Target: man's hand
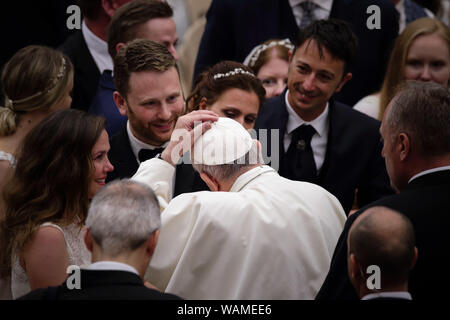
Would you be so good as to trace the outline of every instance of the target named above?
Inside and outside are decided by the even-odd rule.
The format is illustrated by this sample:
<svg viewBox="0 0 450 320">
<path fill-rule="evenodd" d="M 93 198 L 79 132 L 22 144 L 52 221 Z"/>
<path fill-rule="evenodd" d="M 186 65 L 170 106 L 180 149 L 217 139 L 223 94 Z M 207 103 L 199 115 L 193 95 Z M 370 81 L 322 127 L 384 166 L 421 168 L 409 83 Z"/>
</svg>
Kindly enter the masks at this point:
<svg viewBox="0 0 450 320">
<path fill-rule="evenodd" d="M 191 149 L 197 139 L 206 131 L 211 128 L 211 122 L 214 122 L 218 120 L 218 115 L 212 111 L 202 110 L 194 111 L 179 118 L 177 121 L 169 143 L 161 155 L 161 158 L 172 165 L 176 165 L 181 157 L 188 151 Z"/>
</svg>

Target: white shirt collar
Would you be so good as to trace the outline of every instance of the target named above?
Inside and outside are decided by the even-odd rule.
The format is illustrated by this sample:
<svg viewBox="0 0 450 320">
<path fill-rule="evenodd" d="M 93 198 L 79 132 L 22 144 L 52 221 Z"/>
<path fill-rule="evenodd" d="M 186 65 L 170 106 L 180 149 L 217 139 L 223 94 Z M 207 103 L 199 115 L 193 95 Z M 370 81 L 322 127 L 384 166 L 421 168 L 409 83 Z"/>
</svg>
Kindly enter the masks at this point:
<svg viewBox="0 0 450 320">
<path fill-rule="evenodd" d="M 290 134 L 298 127 L 303 124 L 308 124 L 312 126 L 316 131 L 319 136 L 327 135 L 328 131 L 327 128 L 329 108 L 329 104 L 328 101 L 324 110 L 321 115 L 312 121 L 308 122 L 304 121 L 293 109 L 289 103 L 288 96 L 289 90 L 286 91 L 285 100 L 289 116 L 287 125 L 286 129 L 288 134 Z"/>
<path fill-rule="evenodd" d="M 133 267 L 127 264 L 122 263 L 113 261 L 100 261 L 92 264 L 87 267 L 88 270 L 105 270 L 124 271 L 131 272 L 139 276 L 139 274 L 137 270 Z"/>
<path fill-rule="evenodd" d="M 412 300 L 412 297 L 410 293 L 408 292 L 398 291 L 388 292 L 372 293 L 365 296 L 360 300 L 370 300 L 376 298 L 399 298 L 408 300 Z"/>
<path fill-rule="evenodd" d="M 441 166 L 443 167 L 438 167 L 426 170 L 419 173 L 415 175 L 411 178 L 409 179 L 408 183 L 409 183 L 415 179 L 421 176 L 431 173 L 441 171 L 450 170 L 450 166 Z"/>
<path fill-rule="evenodd" d="M 88 48 L 98 68 L 99 68 L 100 74 L 105 70 L 113 70 L 113 62 L 111 56 L 109 55 L 107 42 L 103 40 L 97 36 L 88 28 L 83 19 L 82 26 L 82 33 L 85 40 Z"/>
<path fill-rule="evenodd" d="M 164 144 L 161 146 L 153 146 L 148 144 L 141 141 L 137 138 L 135 137 L 130 128 L 129 120 L 127 121 L 127 125 L 126 127 L 130 143 L 131 148 L 136 158 L 138 163 L 140 164 L 140 162 L 138 156 L 140 150 L 143 149 L 149 149 L 164 148 L 168 145 L 169 141 Z"/>
<path fill-rule="evenodd" d="M 331 11 L 333 0 L 289 0 L 289 3 L 292 8 L 303 2 L 307 1 L 311 1 L 313 2 L 320 7 L 329 11 Z"/>
<path fill-rule="evenodd" d="M 251 169 L 238 177 L 233 184 L 229 192 L 238 192 L 253 179 L 262 174 L 270 171 L 275 172 L 275 170 L 269 166 L 265 165 L 262 165 Z"/>
</svg>

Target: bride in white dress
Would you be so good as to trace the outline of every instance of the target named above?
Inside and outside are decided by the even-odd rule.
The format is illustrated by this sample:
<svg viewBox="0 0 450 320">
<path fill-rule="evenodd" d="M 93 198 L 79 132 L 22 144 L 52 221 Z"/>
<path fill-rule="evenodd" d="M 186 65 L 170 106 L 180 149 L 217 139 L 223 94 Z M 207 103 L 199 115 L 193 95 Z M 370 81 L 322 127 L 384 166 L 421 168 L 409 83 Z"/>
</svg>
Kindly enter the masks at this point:
<svg viewBox="0 0 450 320">
<path fill-rule="evenodd" d="M 8 188 L 4 190 L 5 207 L 4 218 L 0 226 L 0 252 L 4 253 L 0 262 L 0 270 L 3 276 L 11 275 L 12 298 L 17 298 L 31 290 L 59 285 L 67 278 L 67 269 L 70 265 L 85 266 L 90 263 L 90 255 L 83 242 L 83 226 L 87 213 L 90 199 L 104 186 L 107 173 L 114 170 L 107 157 L 109 149 L 108 135 L 105 130 L 105 120 L 77 110 L 70 109 L 55 112 L 36 125 L 24 139 L 22 148 L 18 151 L 16 169 L 8 182 Z"/>
</svg>

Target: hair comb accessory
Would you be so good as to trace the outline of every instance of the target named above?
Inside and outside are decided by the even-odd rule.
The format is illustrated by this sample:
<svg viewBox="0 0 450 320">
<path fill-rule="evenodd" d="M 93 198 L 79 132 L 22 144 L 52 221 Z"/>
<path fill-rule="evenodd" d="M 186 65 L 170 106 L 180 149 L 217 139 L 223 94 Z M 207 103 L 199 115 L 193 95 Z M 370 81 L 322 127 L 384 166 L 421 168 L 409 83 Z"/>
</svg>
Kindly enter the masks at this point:
<svg viewBox="0 0 450 320">
<path fill-rule="evenodd" d="M 213 78 L 214 80 L 240 74 L 243 74 L 255 77 L 256 76 L 252 73 L 241 68 L 235 68 L 235 69 L 226 73 L 219 73 L 214 75 Z"/>
<path fill-rule="evenodd" d="M 62 57 L 62 64 L 58 72 L 57 76 L 53 79 L 51 83 L 46 90 L 42 91 L 40 91 L 30 96 L 18 100 L 14 100 L 14 101 L 5 97 L 5 106 L 13 111 L 15 111 L 13 108 L 13 104 L 20 104 L 28 101 L 37 97 L 41 95 L 49 92 L 55 88 L 59 80 L 64 76 L 66 68 L 66 61 L 64 57 Z"/>
<path fill-rule="evenodd" d="M 51 84 L 47 90 L 45 91 L 48 92 L 52 90 L 52 89 L 56 87 L 57 82 L 62 79 L 65 73 L 66 67 L 66 61 L 64 57 L 62 57 L 62 63 L 60 67 L 59 71 L 57 75 L 53 80 Z"/>
<path fill-rule="evenodd" d="M 246 58 L 243 63 L 243 64 L 248 66 L 253 67 L 258 59 L 261 53 L 273 47 L 278 46 L 282 46 L 286 48 L 290 51 L 294 50 L 294 46 L 288 38 L 281 40 L 272 41 L 267 44 L 261 44 L 255 47 Z"/>
<path fill-rule="evenodd" d="M 11 110 L 11 111 L 15 111 L 13 105 L 13 101 L 10 99 L 5 95 L 5 107 Z"/>
</svg>

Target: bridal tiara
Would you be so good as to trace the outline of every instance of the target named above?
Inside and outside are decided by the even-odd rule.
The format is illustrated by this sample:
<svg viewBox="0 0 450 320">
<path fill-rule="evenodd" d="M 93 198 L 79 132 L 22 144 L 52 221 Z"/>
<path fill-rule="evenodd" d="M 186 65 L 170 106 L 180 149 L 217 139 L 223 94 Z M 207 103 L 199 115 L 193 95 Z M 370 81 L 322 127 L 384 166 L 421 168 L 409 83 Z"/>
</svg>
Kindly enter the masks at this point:
<svg viewBox="0 0 450 320">
<path fill-rule="evenodd" d="M 269 49 L 276 46 L 282 46 L 286 48 L 290 51 L 293 51 L 294 47 L 290 40 L 286 38 L 287 39 L 272 41 L 266 44 L 261 44 L 255 47 L 247 57 L 244 62 L 243 64 L 252 67 L 254 66 L 256 62 L 259 58 L 260 54 L 268 49 Z"/>
<path fill-rule="evenodd" d="M 214 75 L 213 78 L 215 80 L 235 75 L 242 74 L 248 75 L 254 77 L 256 76 L 252 73 L 241 68 L 235 68 L 235 69 L 226 73 L 219 73 Z"/>
</svg>

